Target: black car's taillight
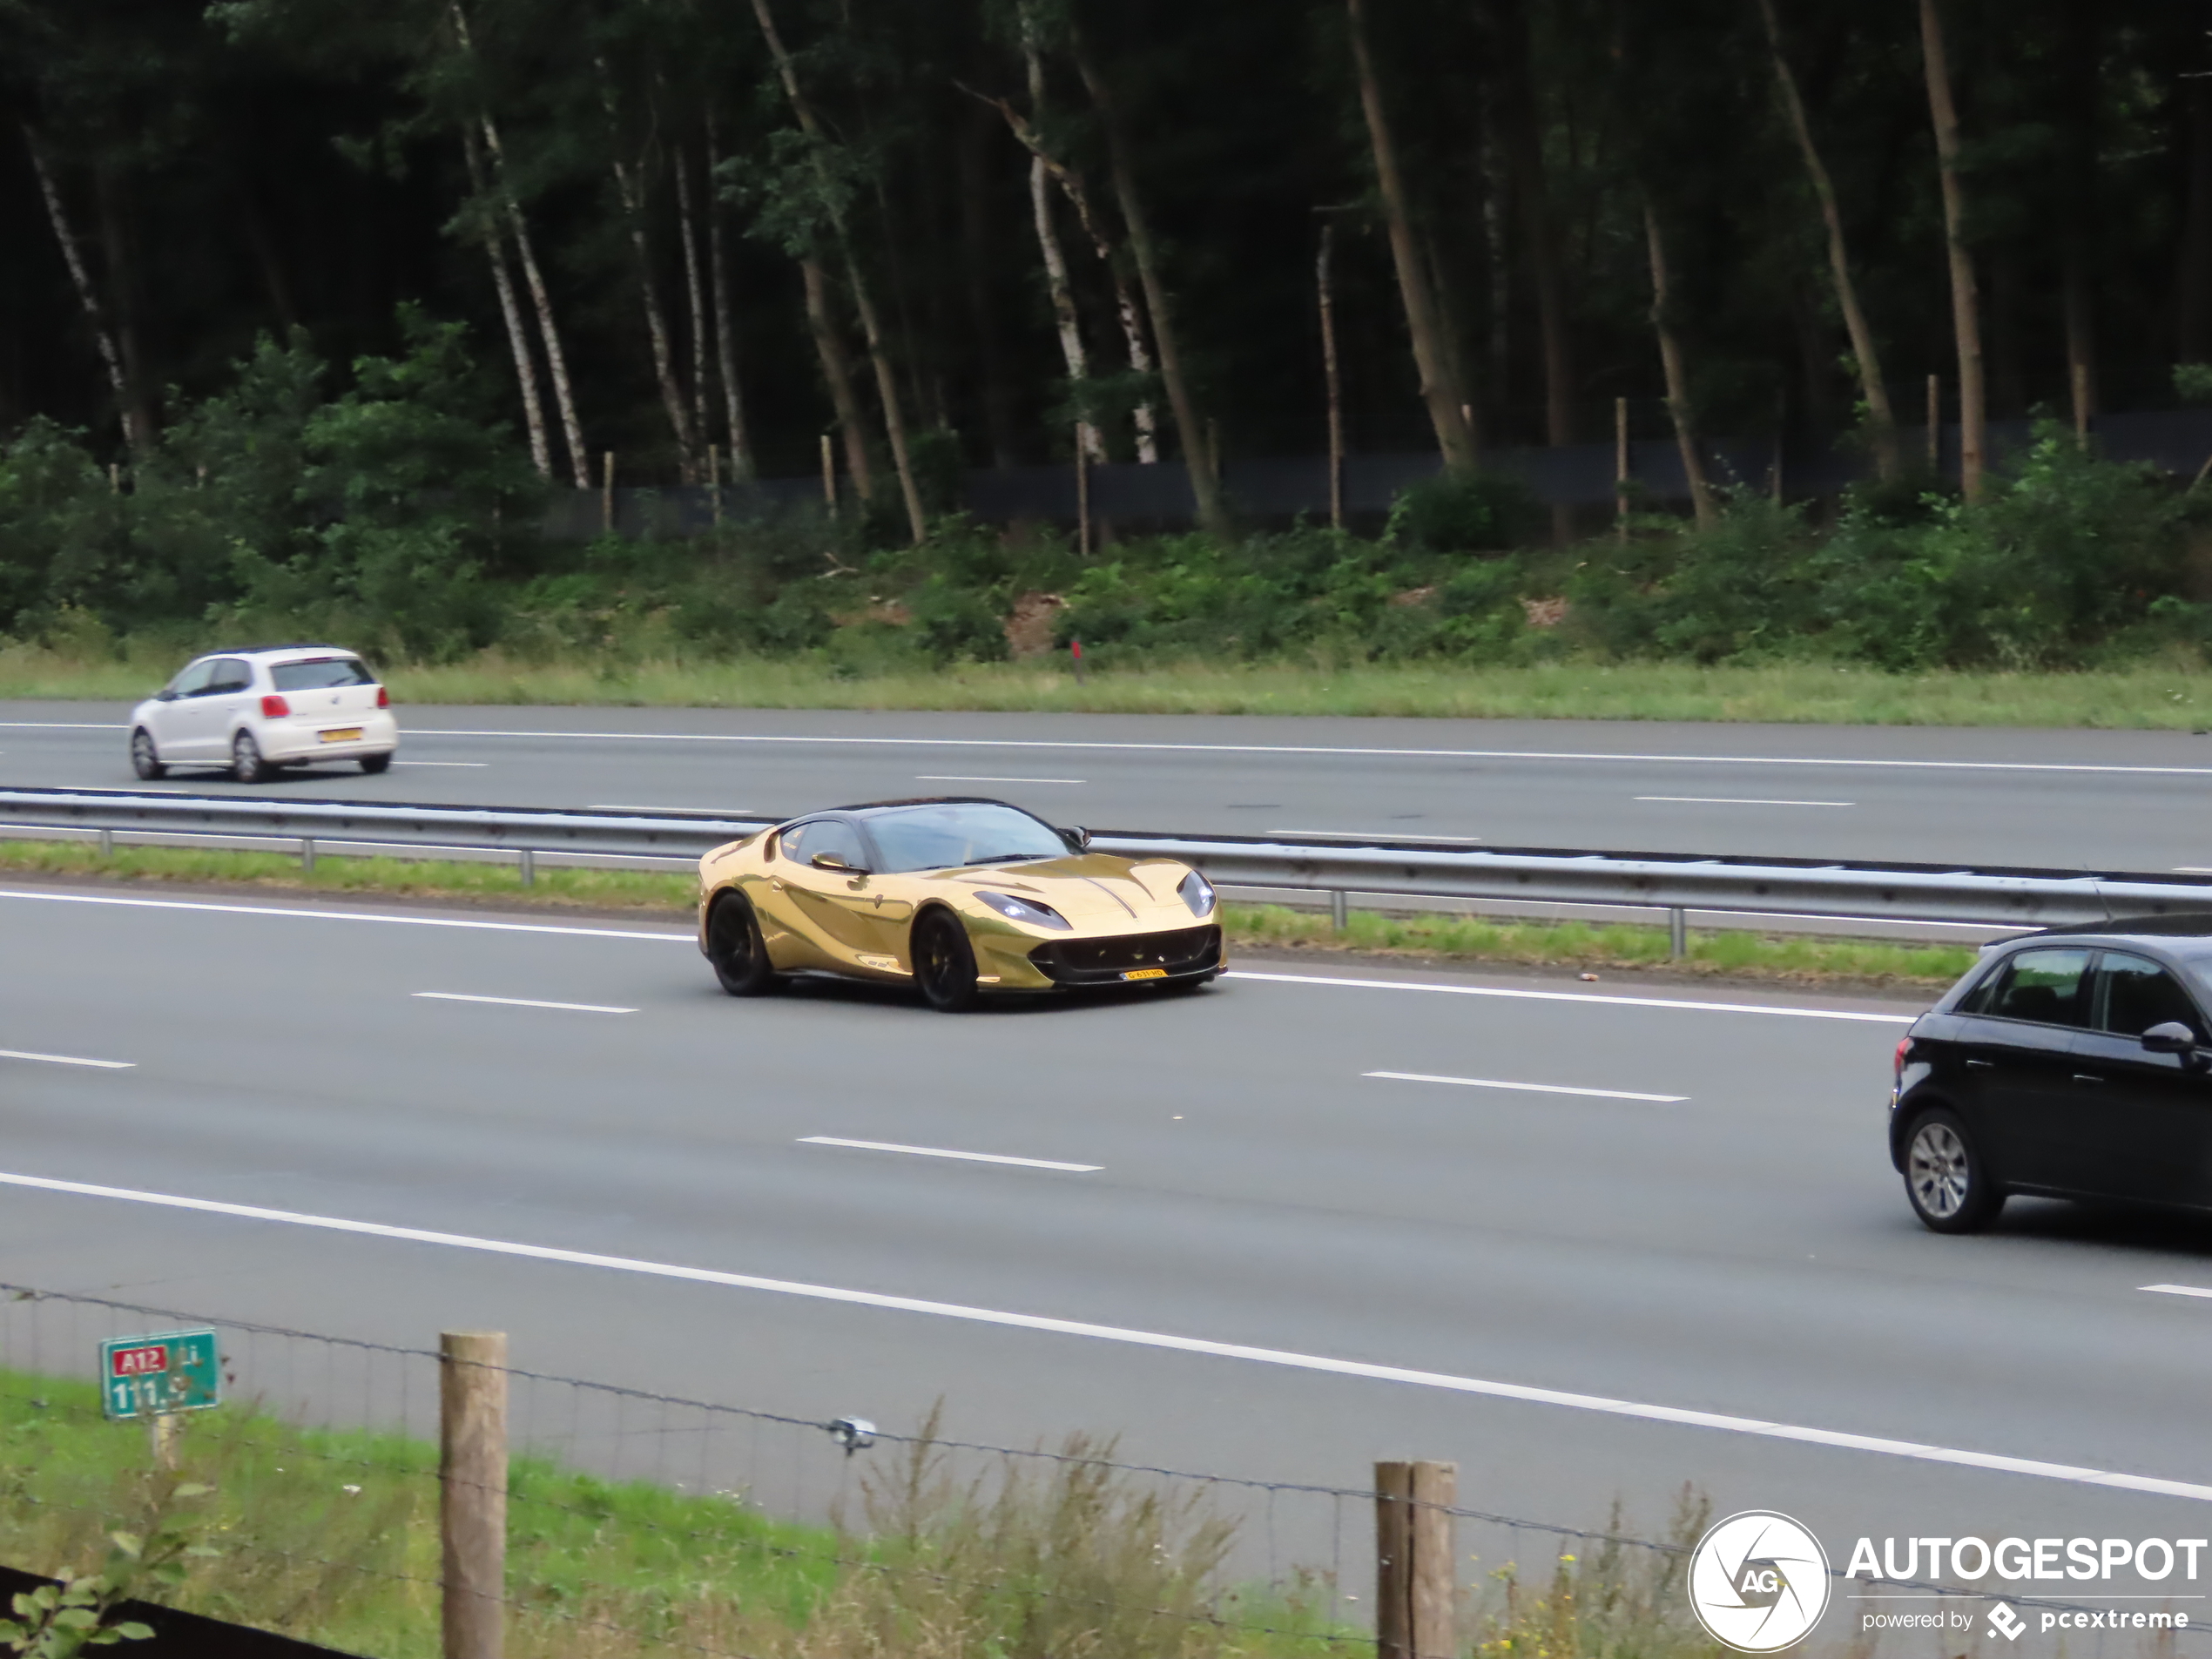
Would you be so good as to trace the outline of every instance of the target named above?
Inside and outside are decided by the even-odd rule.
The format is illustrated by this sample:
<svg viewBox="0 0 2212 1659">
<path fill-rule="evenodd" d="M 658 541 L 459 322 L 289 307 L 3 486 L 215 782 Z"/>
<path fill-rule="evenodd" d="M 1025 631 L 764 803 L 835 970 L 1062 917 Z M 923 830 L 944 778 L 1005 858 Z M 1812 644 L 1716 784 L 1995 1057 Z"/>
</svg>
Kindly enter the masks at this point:
<svg viewBox="0 0 2212 1659">
<path fill-rule="evenodd" d="M 1893 1064 L 1893 1075 L 1896 1080 L 1901 1082 L 1902 1076 L 1912 1043 L 1912 1038 L 1908 1035 L 1898 1043 L 1895 1052 Z"/>
</svg>

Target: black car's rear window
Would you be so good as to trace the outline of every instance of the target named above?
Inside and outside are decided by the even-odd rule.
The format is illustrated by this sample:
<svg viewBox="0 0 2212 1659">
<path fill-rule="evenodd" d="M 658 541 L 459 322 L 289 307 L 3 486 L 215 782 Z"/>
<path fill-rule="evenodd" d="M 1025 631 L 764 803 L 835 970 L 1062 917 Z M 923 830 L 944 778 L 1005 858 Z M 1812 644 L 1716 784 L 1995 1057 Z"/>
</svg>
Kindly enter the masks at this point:
<svg viewBox="0 0 2212 1659">
<path fill-rule="evenodd" d="M 336 657 L 273 664 L 270 671 L 275 689 L 281 692 L 376 684 L 374 678 L 358 658 Z"/>
</svg>

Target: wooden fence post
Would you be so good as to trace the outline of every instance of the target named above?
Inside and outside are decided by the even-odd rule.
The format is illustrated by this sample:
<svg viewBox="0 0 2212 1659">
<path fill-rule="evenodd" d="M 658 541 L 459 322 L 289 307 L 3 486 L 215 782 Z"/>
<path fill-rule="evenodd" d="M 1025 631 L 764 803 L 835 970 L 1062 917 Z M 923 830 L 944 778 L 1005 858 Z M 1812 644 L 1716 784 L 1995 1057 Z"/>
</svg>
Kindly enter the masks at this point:
<svg viewBox="0 0 2212 1659">
<path fill-rule="evenodd" d="M 499 1332 L 444 1332 L 441 1338 L 441 1501 L 443 1659 L 502 1659 L 505 1584 L 508 1388 L 506 1335 Z"/>
<path fill-rule="evenodd" d="M 1075 467 L 1079 524 L 1079 553 L 1087 562 L 1092 553 L 1092 527 L 1088 444 L 1091 429 L 1087 421 L 1079 421 L 1076 426 Z"/>
<path fill-rule="evenodd" d="M 616 526 L 615 482 L 615 455 L 610 449 L 604 454 L 603 462 L 602 508 L 603 534 L 613 535 Z"/>
<path fill-rule="evenodd" d="M 1629 400 L 1625 397 L 1615 397 L 1615 532 L 1617 540 L 1624 545 L 1629 539 L 1629 487 L 1631 477 L 1631 454 L 1629 435 Z"/>
<path fill-rule="evenodd" d="M 1420 1461 L 1376 1463 L 1378 1659 L 1456 1659 L 1456 1527 L 1450 1511 L 1456 1500 L 1456 1464 Z"/>
</svg>

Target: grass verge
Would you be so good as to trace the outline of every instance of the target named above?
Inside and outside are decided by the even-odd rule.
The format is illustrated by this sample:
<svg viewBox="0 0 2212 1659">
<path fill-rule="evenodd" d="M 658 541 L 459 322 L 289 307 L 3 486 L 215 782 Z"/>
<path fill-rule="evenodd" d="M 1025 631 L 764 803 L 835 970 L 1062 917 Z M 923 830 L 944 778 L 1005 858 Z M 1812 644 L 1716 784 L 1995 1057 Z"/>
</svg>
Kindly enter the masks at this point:
<svg viewBox="0 0 2212 1659">
<path fill-rule="evenodd" d="M 1426 961 L 1588 971 L 1657 968 L 1695 976 L 1813 985 L 1846 982 L 1937 992 L 1957 980 L 1976 959 L 1970 946 L 1908 944 L 1733 930 L 1693 931 L 1687 961 L 1670 961 L 1666 929 L 1650 926 L 1533 922 L 1353 911 L 1339 934 L 1325 916 L 1278 906 L 1227 904 L 1222 913 L 1231 948 L 1347 951 Z M 60 878 L 249 886 L 274 892 L 368 895 L 637 913 L 689 922 L 697 887 L 691 874 L 540 867 L 535 885 L 524 887 L 512 865 L 325 856 L 310 873 L 292 855 L 222 849 L 121 847 L 106 858 L 88 842 L 0 841 L 0 871 Z"/>
<path fill-rule="evenodd" d="M 2018 673 L 1947 671 L 1904 675 L 1815 664 L 1706 667 L 1689 664 L 1562 662 L 1520 667 L 1283 662 L 1251 664 L 1162 664 L 1096 671 L 1077 685 L 1063 663 L 965 664 L 933 671 L 853 677 L 813 658 L 517 660 L 495 651 L 446 665 L 388 665 L 388 682 L 401 703 L 1328 716 L 1385 716 L 2204 731 L 2212 725 L 2212 675 L 2201 666 L 2151 663 L 2104 671 Z M 0 651 L 0 698 L 138 699 L 166 680 L 184 659 L 172 651 L 95 657 L 17 644 Z"/>
</svg>

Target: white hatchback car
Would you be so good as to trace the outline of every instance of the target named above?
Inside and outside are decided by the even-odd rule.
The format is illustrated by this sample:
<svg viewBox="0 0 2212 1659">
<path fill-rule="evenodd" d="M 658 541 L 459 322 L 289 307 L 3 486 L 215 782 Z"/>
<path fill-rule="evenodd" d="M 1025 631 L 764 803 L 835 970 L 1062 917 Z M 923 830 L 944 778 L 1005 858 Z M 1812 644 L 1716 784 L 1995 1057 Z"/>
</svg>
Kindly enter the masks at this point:
<svg viewBox="0 0 2212 1659">
<path fill-rule="evenodd" d="M 399 743 L 388 692 L 364 663 L 351 651 L 325 644 L 239 648 L 206 654 L 193 660 L 163 690 L 132 712 L 130 746 L 132 765 L 139 779 L 159 779 L 172 765 L 202 765 L 226 769 L 239 783 L 263 782 L 277 769 L 327 760 L 354 760 L 369 774 L 387 771 Z"/>
</svg>

